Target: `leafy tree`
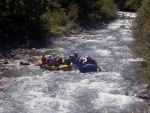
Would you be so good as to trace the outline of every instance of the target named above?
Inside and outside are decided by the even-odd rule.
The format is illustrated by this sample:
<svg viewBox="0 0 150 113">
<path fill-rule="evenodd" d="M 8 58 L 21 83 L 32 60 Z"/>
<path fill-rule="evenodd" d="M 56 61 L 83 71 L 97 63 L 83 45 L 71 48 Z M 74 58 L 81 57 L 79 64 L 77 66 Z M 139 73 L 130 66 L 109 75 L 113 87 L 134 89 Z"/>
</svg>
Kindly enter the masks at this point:
<svg viewBox="0 0 150 113">
<path fill-rule="evenodd" d="M 117 8 L 115 4 L 114 4 L 112 0 L 105 0 L 101 9 L 102 14 L 104 18 L 110 19 L 116 16 Z"/>
<path fill-rule="evenodd" d="M 113 13 L 113 10 L 115 14 L 113 16 L 111 15 L 110 18 L 112 17 L 116 17 L 115 16 L 117 10 L 116 9 L 115 3 L 114 5 L 113 0 L 81 0 L 83 1 L 79 0 L 74 0 L 74 4 L 75 2 L 79 7 L 79 20 L 95 20 L 105 18 L 102 16 L 106 15 L 104 16 L 111 14 L 112 11 Z M 107 12 L 104 11 L 106 7 L 107 11 Z M 107 14 L 105 13 L 109 13 L 110 14 Z M 114 7 L 111 7 L 112 6 Z"/>
<path fill-rule="evenodd" d="M 127 11 L 135 11 L 140 7 L 141 3 L 142 0 L 114 0 L 114 1 L 117 5 L 120 10 Z"/>
<path fill-rule="evenodd" d="M 123 10 L 125 8 L 125 4 L 126 0 L 114 0 L 114 1 L 117 5 L 120 10 Z"/>
<path fill-rule="evenodd" d="M 51 34 L 61 34 L 73 26 L 75 26 L 77 23 L 90 21 L 91 22 L 98 20 L 107 19 L 111 19 L 115 17 L 116 15 L 116 6 L 113 2 L 113 0 L 33 0 L 29 1 L 25 0 L 1 0 L 0 5 L 0 26 L 1 26 L 0 30 L 1 42 L 3 41 L 8 42 L 8 40 L 13 42 L 23 42 L 27 43 L 30 39 L 36 40 L 44 35 L 46 30 L 50 30 Z M 13 41 L 16 40 L 18 41 Z"/>
<path fill-rule="evenodd" d="M 34 37 L 33 33 L 34 35 L 38 30 L 38 34 L 41 31 L 42 21 L 40 18 L 43 13 L 46 12 L 46 0 L 34 0 L 30 1 L 22 0 L 2 0 L 0 3 L 0 24 L 1 28 L 0 29 L 1 41 L 4 40 L 6 40 L 6 42 L 16 40 L 16 39 L 19 41 L 27 41 L 27 39 L 31 38 L 35 38 Z"/>
<path fill-rule="evenodd" d="M 125 8 L 128 10 L 133 11 L 135 11 L 140 7 L 141 3 L 142 0 L 127 0 L 125 4 Z"/>
</svg>

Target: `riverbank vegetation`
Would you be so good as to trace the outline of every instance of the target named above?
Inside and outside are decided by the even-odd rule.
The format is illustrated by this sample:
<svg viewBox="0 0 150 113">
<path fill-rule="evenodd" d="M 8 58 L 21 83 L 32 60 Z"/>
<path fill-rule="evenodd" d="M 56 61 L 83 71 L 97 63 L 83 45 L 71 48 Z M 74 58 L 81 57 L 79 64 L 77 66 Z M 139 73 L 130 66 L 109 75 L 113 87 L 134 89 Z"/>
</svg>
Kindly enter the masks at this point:
<svg viewBox="0 0 150 113">
<path fill-rule="evenodd" d="M 30 1 L 22 0 L 1 0 L 0 5 L 0 41 L 1 45 L 12 44 L 12 43 L 17 45 L 19 43 L 24 44 L 22 43 L 26 44 L 30 41 L 40 40 L 42 41 L 47 38 L 60 34 L 62 34 L 69 29 L 74 26 L 77 26 L 84 22 L 86 23 L 90 22 L 101 21 L 110 19 L 114 19 L 116 17 L 117 7 L 113 2 L 113 0 L 59 0 L 34 0 Z"/>
<path fill-rule="evenodd" d="M 137 13 L 137 17 L 134 22 L 133 25 L 133 36 L 135 40 L 133 43 L 133 49 L 140 57 L 144 58 L 144 59 L 146 62 L 145 74 L 146 75 L 149 77 L 150 77 L 150 0 L 145 0 L 142 2 L 142 6 L 138 9 Z"/>
<path fill-rule="evenodd" d="M 130 10 L 134 8 L 135 11 L 137 7 L 139 7 L 140 2 L 135 2 L 135 0 L 128 0 L 125 2 L 121 0 L 108 0 L 53 0 L 34 0 L 30 1 L 22 0 L 1 0 L 0 5 L 0 46 L 5 47 L 5 45 L 24 45 L 28 46 L 33 44 L 29 42 L 39 41 L 43 43 L 43 44 L 52 37 L 56 36 L 57 35 L 61 35 L 66 32 L 71 28 L 85 24 L 102 22 L 104 21 L 111 20 L 117 17 L 116 13 L 117 11 L 117 4 L 120 9 L 125 9 Z M 136 8 L 132 7 L 134 4 Z"/>
<path fill-rule="evenodd" d="M 119 9 L 120 10 L 124 11 L 133 12 L 138 11 L 136 10 L 140 7 L 142 0 L 114 0 L 114 1 L 117 5 Z"/>
</svg>

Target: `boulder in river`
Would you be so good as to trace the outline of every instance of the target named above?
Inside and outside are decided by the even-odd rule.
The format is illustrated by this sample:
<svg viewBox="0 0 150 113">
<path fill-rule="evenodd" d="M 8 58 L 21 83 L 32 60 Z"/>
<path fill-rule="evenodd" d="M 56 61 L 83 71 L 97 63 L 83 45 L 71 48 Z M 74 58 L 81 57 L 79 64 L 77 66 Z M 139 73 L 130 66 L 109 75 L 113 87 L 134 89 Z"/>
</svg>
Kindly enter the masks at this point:
<svg viewBox="0 0 150 113">
<path fill-rule="evenodd" d="M 137 95 L 134 97 L 137 97 L 141 99 L 149 100 L 150 98 L 150 97 L 141 95 Z"/>
<path fill-rule="evenodd" d="M 30 63 L 26 62 L 20 62 L 20 65 L 30 65 Z"/>
<path fill-rule="evenodd" d="M 125 28 L 125 26 L 123 25 L 119 26 L 122 28 Z"/>
</svg>

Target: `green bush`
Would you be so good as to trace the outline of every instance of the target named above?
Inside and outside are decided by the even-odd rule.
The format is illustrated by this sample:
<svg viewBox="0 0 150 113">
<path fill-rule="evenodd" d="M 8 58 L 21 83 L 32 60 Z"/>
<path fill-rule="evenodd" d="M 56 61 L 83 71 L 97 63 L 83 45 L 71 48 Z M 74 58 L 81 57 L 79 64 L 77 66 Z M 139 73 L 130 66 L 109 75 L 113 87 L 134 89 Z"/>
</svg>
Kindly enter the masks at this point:
<svg viewBox="0 0 150 113">
<path fill-rule="evenodd" d="M 114 4 L 112 0 L 105 0 L 103 3 L 103 5 L 101 9 L 102 16 L 105 18 L 109 19 L 113 18 L 117 16 L 116 14 L 117 10 L 117 6 Z"/>
<path fill-rule="evenodd" d="M 37 38 L 36 36 L 42 35 L 42 30 L 46 29 L 44 28 L 43 27 L 44 23 L 42 22 L 41 18 L 40 18 L 43 13 L 46 12 L 47 8 L 47 4 L 46 0 L 34 0 L 30 1 L 22 0 L 1 0 L 0 5 L 0 37 L 1 37 L 0 41 L 3 42 L 22 42 L 22 43 L 27 41 L 29 39 L 33 39 Z M 38 33 L 38 35 L 35 34 Z"/>
<path fill-rule="evenodd" d="M 136 10 L 140 7 L 141 3 L 142 0 L 114 0 L 114 1 L 117 5 L 120 10 L 127 11 L 135 11 L 133 12 L 138 11 Z"/>
<path fill-rule="evenodd" d="M 49 11 L 41 17 L 47 22 L 48 26 L 51 31 L 52 35 L 56 35 L 61 34 L 76 24 L 71 20 L 70 19 L 68 15 L 65 15 L 67 14 L 63 11 L 50 11 L 49 9 Z"/>
<path fill-rule="evenodd" d="M 46 37 L 47 34 L 49 30 L 52 36 L 53 35 L 61 34 L 72 27 L 83 22 L 85 23 L 99 20 L 101 21 L 114 18 L 116 16 L 116 12 L 117 10 L 116 6 L 113 2 L 113 0 L 33 0 L 29 1 L 25 0 L 1 0 L 0 5 L 0 37 L 1 37 L 0 41 L 3 42 L 15 42 L 21 42 L 26 43 L 30 40 L 32 40 L 45 39 L 42 37 Z"/>
<path fill-rule="evenodd" d="M 133 25 L 133 36 L 135 40 L 133 44 L 133 47 L 135 51 L 140 57 L 144 58 L 146 62 L 148 67 L 147 66 L 145 73 L 146 71 L 146 73 L 150 78 L 150 0 L 145 0 L 142 2 L 142 6 L 138 9 L 137 13 L 137 17 L 134 22 Z"/>
<path fill-rule="evenodd" d="M 78 24 L 76 23 L 82 23 L 82 22 L 86 23 L 87 22 L 91 22 L 104 19 L 111 19 L 115 17 L 116 17 L 117 8 L 115 4 L 114 5 L 113 0 L 82 0 L 84 1 L 78 0 L 50 0 L 49 3 L 49 11 L 43 15 L 43 19 L 45 19 L 48 23 L 49 28 L 51 31 L 53 35 L 61 34 L 72 27 L 76 25 Z"/>
<path fill-rule="evenodd" d="M 71 6 L 69 8 L 68 15 L 70 20 L 72 20 L 76 22 L 78 17 L 79 10 L 79 6 L 78 8 L 77 4 L 71 4 Z"/>
<path fill-rule="evenodd" d="M 117 8 L 115 4 L 114 5 L 113 0 L 87 0 L 80 2 L 82 1 L 76 0 L 78 2 L 79 10 L 80 10 L 79 13 L 79 19 L 82 20 L 92 21 L 96 21 L 100 19 L 110 19 L 116 17 Z"/>
</svg>

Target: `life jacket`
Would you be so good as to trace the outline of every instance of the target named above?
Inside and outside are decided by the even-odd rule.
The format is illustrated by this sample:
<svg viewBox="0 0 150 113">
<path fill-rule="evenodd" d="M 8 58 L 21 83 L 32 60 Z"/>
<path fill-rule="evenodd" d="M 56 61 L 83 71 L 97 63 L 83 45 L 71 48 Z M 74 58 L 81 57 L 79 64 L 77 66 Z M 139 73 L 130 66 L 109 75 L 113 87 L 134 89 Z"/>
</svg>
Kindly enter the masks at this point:
<svg viewBox="0 0 150 113">
<path fill-rule="evenodd" d="M 83 65 L 85 63 L 83 61 L 85 60 L 81 59 L 79 61 L 79 65 Z"/>
<path fill-rule="evenodd" d="M 57 59 L 55 58 L 56 59 L 52 59 L 52 66 L 59 66 L 60 65 Z"/>
<path fill-rule="evenodd" d="M 58 60 L 59 64 L 62 64 L 63 58 L 59 57 Z"/>
<path fill-rule="evenodd" d="M 64 63 L 62 64 L 66 64 L 67 60 L 67 59 L 68 58 L 64 57 L 62 62 Z"/>
<path fill-rule="evenodd" d="M 73 59 L 74 63 L 77 64 L 80 58 L 79 56 L 74 56 Z"/>
<path fill-rule="evenodd" d="M 53 61 L 53 59 L 48 59 L 47 62 L 48 65 L 52 65 Z"/>
<path fill-rule="evenodd" d="M 47 59 L 46 57 L 42 57 L 41 61 L 42 59 L 42 63 L 46 63 Z"/>
<path fill-rule="evenodd" d="M 67 60 L 66 58 L 66 64 L 69 65 L 72 63 L 72 58 L 68 58 Z"/>
</svg>

